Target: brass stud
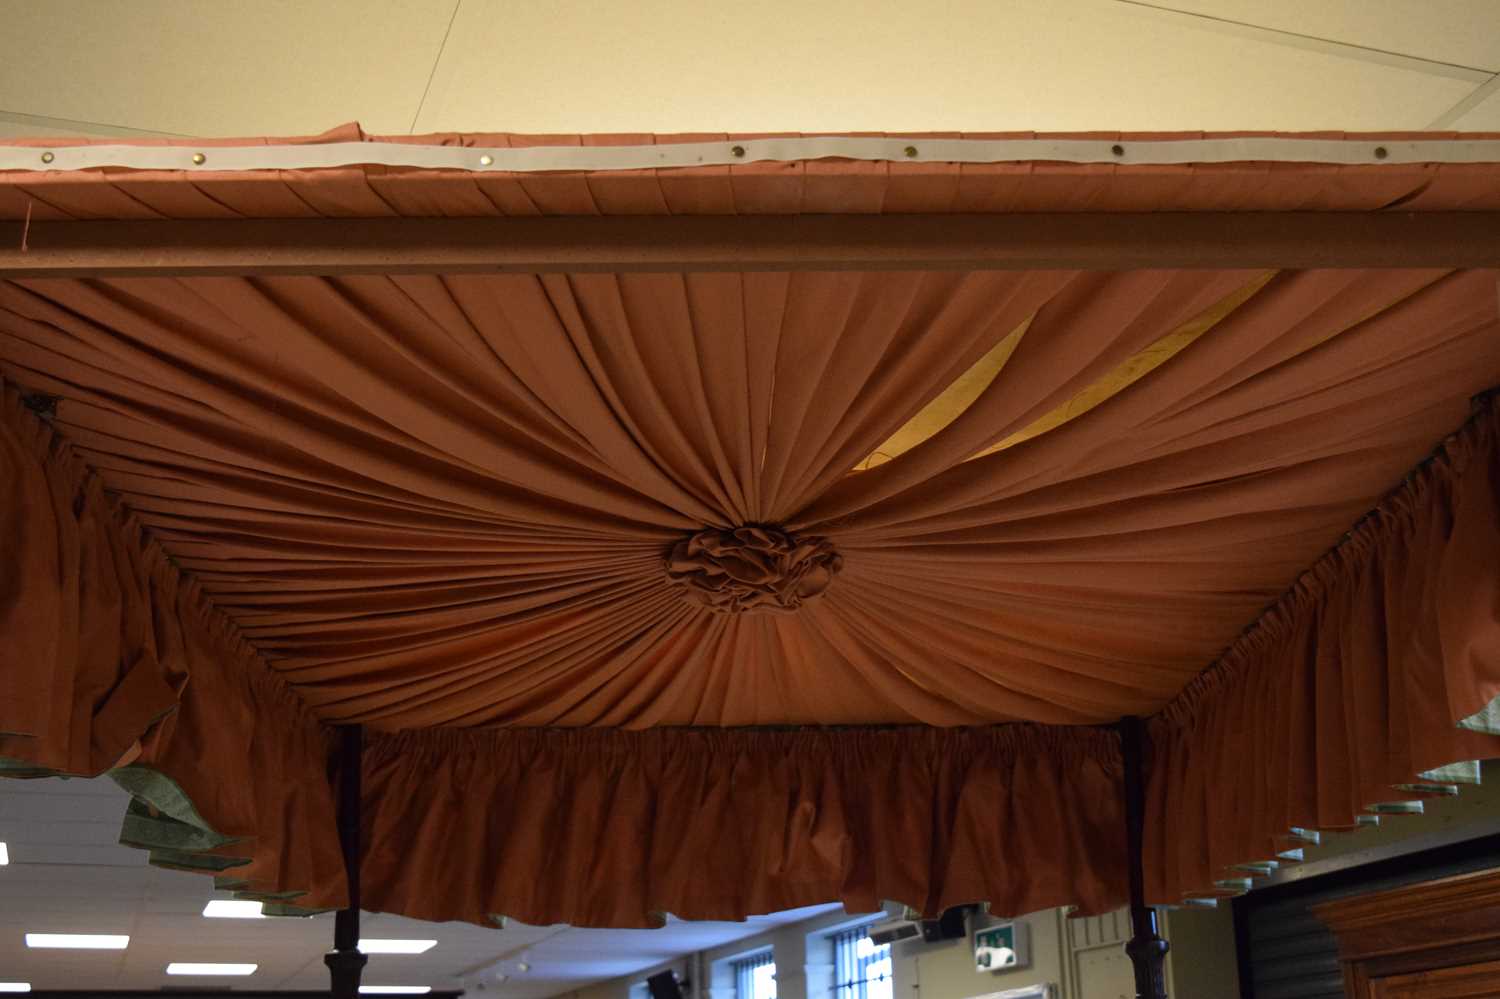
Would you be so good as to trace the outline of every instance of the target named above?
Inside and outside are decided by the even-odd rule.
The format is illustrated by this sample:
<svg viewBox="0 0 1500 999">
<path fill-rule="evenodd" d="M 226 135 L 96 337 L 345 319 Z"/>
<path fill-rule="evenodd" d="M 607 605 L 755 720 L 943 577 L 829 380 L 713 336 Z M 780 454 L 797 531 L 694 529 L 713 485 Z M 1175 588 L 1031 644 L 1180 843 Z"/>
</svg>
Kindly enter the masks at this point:
<svg viewBox="0 0 1500 999">
<path fill-rule="evenodd" d="M 1374 154 L 1375 158 L 1380 159 L 1386 159 L 1388 155 L 1388 150 L 1384 146 L 1375 147 Z"/>
<path fill-rule="evenodd" d="M 46 151 L 41 154 L 41 161 L 48 164 L 52 163 L 55 158 L 54 153 L 50 151 Z"/>
<path fill-rule="evenodd" d="M 196 165 L 203 165 L 206 161 L 206 157 L 204 153 L 199 152 L 192 155 L 192 163 Z"/>
<path fill-rule="evenodd" d="M 1121 157 L 1124 155 L 1125 151 L 1123 146 L 1119 144 L 1116 144 L 1111 147 L 1112 154 L 1117 157 Z"/>
<path fill-rule="evenodd" d="M 491 166 L 494 161 L 492 156 L 488 154 L 480 156 L 479 163 L 483 166 Z"/>
<path fill-rule="evenodd" d="M 732 155 L 737 158 L 742 158 L 746 155 L 746 151 L 744 147 L 740 145 L 736 145 L 731 148 Z"/>
<path fill-rule="evenodd" d="M 905 147 L 904 151 L 906 158 L 915 158 L 918 154 L 918 148 L 910 145 Z"/>
</svg>

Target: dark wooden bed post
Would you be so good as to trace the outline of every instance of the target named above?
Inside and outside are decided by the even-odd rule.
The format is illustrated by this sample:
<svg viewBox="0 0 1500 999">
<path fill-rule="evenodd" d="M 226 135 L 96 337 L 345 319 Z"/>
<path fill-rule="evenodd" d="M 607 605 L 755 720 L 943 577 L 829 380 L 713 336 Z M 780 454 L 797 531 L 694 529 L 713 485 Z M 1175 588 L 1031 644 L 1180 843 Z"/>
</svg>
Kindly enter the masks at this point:
<svg viewBox="0 0 1500 999">
<path fill-rule="evenodd" d="M 337 760 L 338 784 L 337 825 L 348 885 L 348 906 L 336 914 L 334 950 L 326 952 L 324 960 L 330 972 L 331 994 L 335 999 L 356 999 L 367 956 L 358 950 L 360 905 L 360 857 L 362 726 L 356 724 L 340 727 Z"/>
<path fill-rule="evenodd" d="M 1145 903 L 1143 860 L 1143 834 L 1145 793 L 1143 762 L 1147 741 L 1144 725 L 1139 717 L 1126 717 L 1119 722 L 1124 774 L 1123 784 L 1127 837 L 1130 902 L 1133 935 L 1125 947 L 1133 965 L 1138 999 L 1167 999 L 1165 979 L 1165 958 L 1170 945 L 1159 935 L 1155 910 Z"/>
</svg>

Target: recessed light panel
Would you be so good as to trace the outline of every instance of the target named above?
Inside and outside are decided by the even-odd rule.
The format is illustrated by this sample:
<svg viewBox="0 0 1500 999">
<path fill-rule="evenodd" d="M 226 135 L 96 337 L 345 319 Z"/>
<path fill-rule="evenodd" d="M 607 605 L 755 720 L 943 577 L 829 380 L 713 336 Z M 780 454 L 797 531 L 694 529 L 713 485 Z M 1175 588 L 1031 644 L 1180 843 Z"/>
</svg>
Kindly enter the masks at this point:
<svg viewBox="0 0 1500 999">
<path fill-rule="evenodd" d="M 360 994 L 425 994 L 431 992 L 431 986 L 401 986 L 379 985 L 362 985 L 359 989 Z"/>
<path fill-rule="evenodd" d="M 255 901 L 216 899 L 208 902 L 202 913 L 204 917 L 213 918 L 265 918 L 263 911 L 263 903 Z"/>
<path fill-rule="evenodd" d="M 423 939 L 361 939 L 358 943 L 358 949 L 365 954 L 422 954 L 437 945 L 437 940 Z"/>
<path fill-rule="evenodd" d="M 200 963 L 172 962 L 167 967 L 165 972 L 169 975 L 228 976 L 245 976 L 253 974 L 259 965 L 250 963 Z"/>
<path fill-rule="evenodd" d="M 106 950 L 121 950 L 128 946 L 131 937 L 127 935 L 27 933 L 24 938 L 28 948 L 95 949 Z"/>
</svg>

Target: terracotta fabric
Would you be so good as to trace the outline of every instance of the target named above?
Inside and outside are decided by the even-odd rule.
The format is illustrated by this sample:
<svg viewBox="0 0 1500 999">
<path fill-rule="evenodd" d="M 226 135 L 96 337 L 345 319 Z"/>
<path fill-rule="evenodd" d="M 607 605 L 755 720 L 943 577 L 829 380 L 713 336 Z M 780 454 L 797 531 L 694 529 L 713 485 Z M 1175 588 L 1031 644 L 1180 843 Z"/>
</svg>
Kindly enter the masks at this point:
<svg viewBox="0 0 1500 999">
<path fill-rule="evenodd" d="M 1271 860 L 1288 847 L 1291 829 L 1348 829 L 1370 805 L 1419 796 L 1424 773 L 1458 760 L 1494 757 L 1497 738 L 1458 727 L 1460 722 L 1500 698 L 1500 594 L 1494 569 L 1500 562 L 1500 399 L 1494 397 L 1462 432 L 1316 565 L 1150 726 L 1155 749 L 1150 771 L 1148 837 L 1150 894 L 1161 901 L 1204 892 L 1249 860 Z"/>
<path fill-rule="evenodd" d="M 1495 691 L 1495 496 L 1470 480 L 1482 461 L 1436 463 L 1411 490 L 1420 532 L 1362 526 L 1372 556 L 1338 548 L 1344 569 L 1254 630 L 1282 640 L 1236 638 L 1471 412 L 1470 397 L 1500 383 L 1500 274 L 1490 271 L 1134 272 L 1123 273 L 506 275 L 0 281 L 0 377 L 8 387 L 0 454 L 0 532 L 9 574 L 0 586 L 0 754 L 79 774 L 133 759 L 177 779 L 212 828 L 246 839 L 251 884 L 327 903 L 342 897 L 321 725 L 360 720 L 374 730 L 366 775 L 368 905 L 425 917 L 642 926 L 661 910 L 705 918 L 837 898 L 929 906 L 989 899 L 1007 913 L 1072 902 L 1094 911 L 1122 901 L 1115 738 L 1086 727 L 1158 711 L 1151 883 L 1160 902 L 1210 888 L 1225 865 L 1264 858 L 1289 821 L 1308 814 L 1336 825 L 1429 765 L 1500 754 L 1500 740 L 1453 731 Z M 51 218 L 613 212 L 1053 210 L 1499 207 L 1494 167 L 924 165 L 812 162 L 692 170 L 513 176 L 365 169 L 223 175 L 109 171 L 0 175 L 0 216 Z M 1438 631 L 1386 656 L 1386 619 Z M 1380 605 L 1376 580 L 1409 587 Z M 1381 706 L 1370 690 L 1419 690 Z"/>
<path fill-rule="evenodd" d="M 344 873 L 335 830 L 327 821 L 333 801 L 327 775 L 330 734 L 264 665 L 230 622 L 214 609 L 194 580 L 184 578 L 134 514 L 109 495 L 68 444 L 25 407 L 15 389 L 0 382 L 0 535 L 5 569 L 0 586 L 0 759 L 21 760 L 41 771 L 92 776 L 124 765 L 147 766 L 168 775 L 215 831 L 232 841 L 215 852 L 234 862 L 233 877 L 247 891 L 266 894 L 294 892 L 311 908 L 340 906 L 345 899 Z"/>
<path fill-rule="evenodd" d="M 707 528 L 674 545 L 662 561 L 668 578 L 687 599 L 723 613 L 741 613 L 765 611 L 794 611 L 826 590 L 842 567 L 842 557 L 825 538 L 798 538 L 773 528 L 754 526 L 726 530 Z"/>
<path fill-rule="evenodd" d="M 1421 272 L 1254 274 L 1133 272 L 1117 274 L 638 275 L 13 281 L 0 286 L 0 372 L 28 390 L 59 397 L 53 423 L 268 662 L 324 720 L 401 728 L 459 725 L 654 727 L 658 725 L 1100 723 L 1161 708 L 1468 412 L 1468 396 L 1500 381 L 1496 274 Z M 792 615 L 718 615 L 684 599 L 662 562 L 671 547 L 703 530 L 756 524 L 830 541 L 843 566 L 824 594 Z M 1039 421 L 1204 311 L 1253 284 L 1260 290 L 1151 374 L 1044 433 L 980 458 L 968 458 Z M 1030 325 L 994 381 L 951 423 L 916 447 L 864 472 L 849 470 L 1026 318 Z"/>
<path fill-rule="evenodd" d="M 379 803 L 368 825 L 363 886 L 365 905 L 423 918 L 480 920 L 501 913 L 535 924 L 563 918 L 574 925 L 657 926 L 666 911 L 688 919 L 725 919 L 841 899 L 853 911 L 872 911 L 890 897 L 935 913 L 959 903 L 990 899 L 999 911 L 1024 912 L 1067 903 L 1100 913 L 1118 906 L 1124 877 L 1117 741 L 1106 731 L 1020 725 L 987 729 L 657 730 L 636 733 L 593 730 L 442 730 L 382 736 L 367 750 L 367 799 Z"/>
</svg>

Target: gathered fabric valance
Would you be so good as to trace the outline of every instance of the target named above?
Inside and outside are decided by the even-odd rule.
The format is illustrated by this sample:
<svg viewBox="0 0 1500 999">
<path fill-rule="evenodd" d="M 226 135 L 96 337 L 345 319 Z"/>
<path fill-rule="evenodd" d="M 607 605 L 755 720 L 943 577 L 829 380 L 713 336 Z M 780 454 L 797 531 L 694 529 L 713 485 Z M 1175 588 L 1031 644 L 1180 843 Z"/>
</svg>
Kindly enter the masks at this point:
<svg viewBox="0 0 1500 999">
<path fill-rule="evenodd" d="M 114 773 L 139 796 L 125 835 L 174 865 L 216 870 L 239 890 L 315 909 L 345 897 L 327 770 L 332 724 L 365 723 L 365 906 L 426 918 L 649 926 L 663 912 L 713 919 L 837 899 L 864 910 L 890 898 L 930 910 L 975 900 L 1012 914 L 1064 903 L 1102 912 L 1125 900 L 1116 719 L 1151 715 L 1149 885 L 1159 903 L 1222 890 L 1237 866 L 1276 858 L 1294 828 L 1349 826 L 1360 809 L 1451 783 L 1450 763 L 1500 755 L 1484 713 L 1500 694 L 1496 413 L 1471 401 L 1500 382 L 1500 275 L 1491 270 L 1244 270 L 118 277 L 0 279 L 0 542 L 0 753 L 14 772 Z M 1115 209 L 1486 205 L 1496 166 L 915 164 L 830 162 L 520 176 L 364 166 L 305 171 L 0 173 L 0 218 L 215 216 L 567 213 L 586 195 L 616 214 L 735 210 L 844 212 L 1066 205 L 1082 186 Z"/>
<path fill-rule="evenodd" d="M 224 874 L 227 883 L 250 895 L 325 909 L 345 901 L 344 871 L 331 816 L 333 800 L 328 778 L 330 736 L 189 579 L 183 576 L 132 513 L 106 493 L 101 482 L 8 385 L 0 385 L 0 531 L 4 568 L 0 597 L 0 770 L 26 776 L 111 774 L 138 799 L 139 807 L 126 822 L 122 841 L 153 850 L 153 858 L 167 865 Z"/>
<path fill-rule="evenodd" d="M 587 926 L 658 926 L 666 912 L 687 919 L 731 919 L 840 899 L 852 911 L 876 911 L 885 899 L 900 899 L 929 913 L 984 898 L 1002 912 L 1024 912 L 1071 903 L 1090 913 L 1117 908 L 1125 876 L 1118 743 L 1111 732 L 1055 726 L 1009 725 L 976 729 L 659 729 L 643 732 L 584 730 L 444 730 L 379 737 L 366 752 L 366 799 L 376 803 L 363 855 L 366 905 L 427 919 L 513 917 L 532 924 L 559 920 Z M 1036 863 L 996 863 L 997 854 Z"/>
<path fill-rule="evenodd" d="M 1153 720 L 1149 797 L 1147 889 L 1156 900 L 1177 900 L 1247 876 L 1256 862 L 1272 861 L 1300 843 L 1296 830 L 1348 829 L 1374 805 L 1451 791 L 1443 785 L 1474 779 L 1452 763 L 1494 757 L 1500 723 L 1500 461 L 1500 398 L 1489 397 L 1466 426 L 1315 565 L 1210 668 Z"/>
</svg>

